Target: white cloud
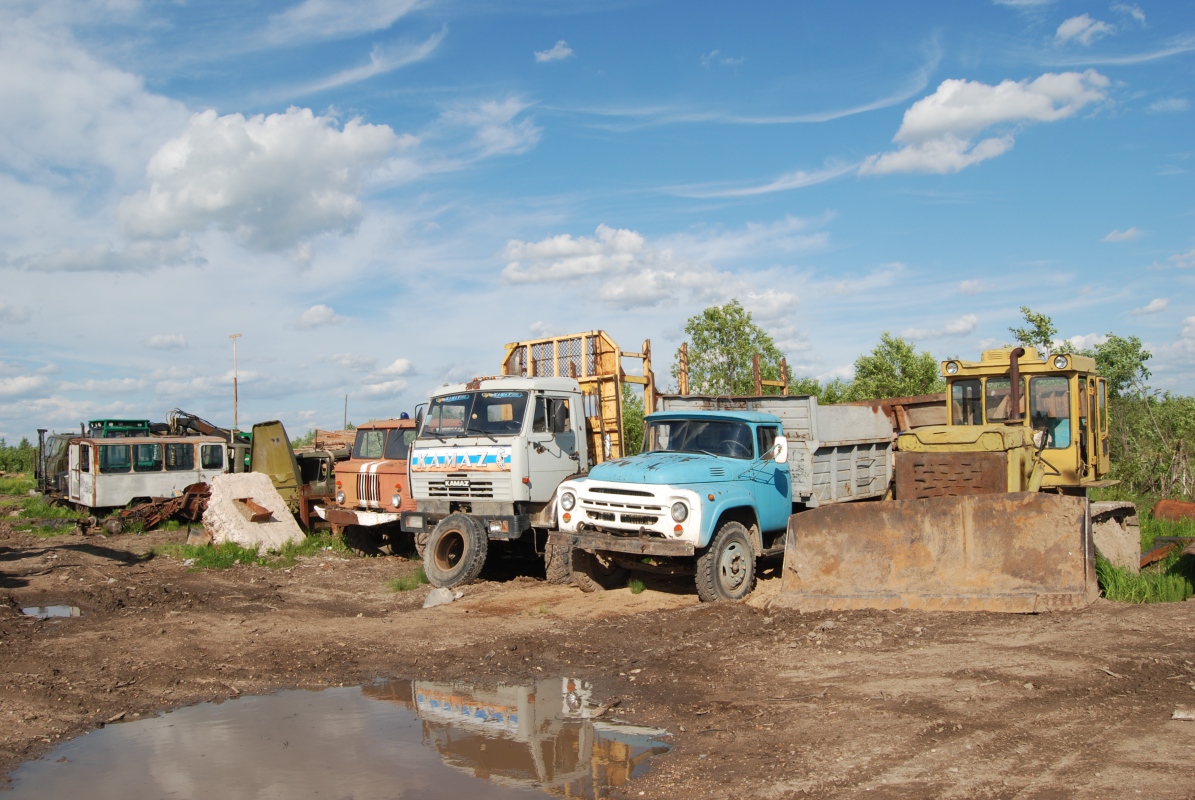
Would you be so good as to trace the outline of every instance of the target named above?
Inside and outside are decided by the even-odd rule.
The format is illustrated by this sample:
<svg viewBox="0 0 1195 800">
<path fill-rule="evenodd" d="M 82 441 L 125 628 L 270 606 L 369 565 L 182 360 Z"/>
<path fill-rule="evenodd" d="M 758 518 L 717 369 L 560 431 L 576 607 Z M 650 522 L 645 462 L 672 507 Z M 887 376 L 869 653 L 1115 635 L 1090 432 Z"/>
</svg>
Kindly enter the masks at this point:
<svg viewBox="0 0 1195 800">
<path fill-rule="evenodd" d="M 1069 18 L 1060 24 L 1055 35 L 1056 42 L 1065 43 L 1074 40 L 1079 42 L 1085 46 L 1089 46 L 1100 37 L 1115 34 L 1115 27 L 1107 23 L 1096 20 L 1085 13 L 1081 15 Z"/>
<path fill-rule="evenodd" d="M 195 252 L 191 236 L 181 235 L 175 238 L 166 240 L 144 240 L 128 242 L 121 247 L 106 241 L 79 247 L 63 247 L 50 252 L 23 256 L 12 260 L 12 266 L 32 271 L 49 272 L 145 272 L 164 267 L 186 264 L 202 264 L 203 258 Z"/>
<path fill-rule="evenodd" d="M 420 6 L 422 0 L 356 0 L 350 3 L 337 2 L 337 0 L 306 0 L 271 17 L 264 35 L 267 40 L 275 43 L 340 38 L 387 29 L 403 16 Z"/>
<path fill-rule="evenodd" d="M 483 101 L 472 107 L 449 109 L 442 118 L 449 123 L 461 124 L 474 128 L 474 145 L 482 158 L 502 154 L 519 154 L 529 151 L 539 142 L 542 131 L 531 118 L 515 119 L 530 105 L 512 97 L 501 101 L 493 100 Z"/>
<path fill-rule="evenodd" d="M 146 169 L 152 186 L 124 200 L 119 213 L 125 230 L 130 236 L 167 239 L 213 226 L 233 234 L 240 243 L 256 251 L 286 250 L 319 233 L 348 233 L 356 227 L 363 211 L 357 195 L 368 172 L 379 166 L 401 142 L 392 129 L 352 119 L 339 128 L 335 117 L 314 115 L 311 110 L 292 107 L 284 114 L 259 115 L 247 118 L 238 113 L 220 117 L 212 110 L 192 115 L 186 131 L 159 148 Z"/>
<path fill-rule="evenodd" d="M 1176 268 L 1188 268 L 1195 267 L 1195 249 L 1182 254 L 1178 254 L 1170 256 L 1169 260 L 1175 263 Z"/>
<path fill-rule="evenodd" d="M 41 390 L 47 386 L 49 382 L 45 377 L 38 375 L 20 375 L 10 378 L 0 378 L 0 397 L 13 397 L 27 395 Z"/>
<path fill-rule="evenodd" d="M 344 70 L 326 78 L 294 90 L 293 94 L 303 95 L 352 84 L 394 71 L 408 65 L 425 60 L 437 49 L 447 33 L 447 27 L 420 43 L 387 46 L 375 45 L 371 52 L 368 64 Z"/>
<path fill-rule="evenodd" d="M 701 56 L 701 61 L 702 65 L 708 67 L 712 65 L 729 66 L 736 66 L 746 61 L 745 57 L 733 57 L 725 55 L 720 50 L 716 49 Z"/>
<path fill-rule="evenodd" d="M 529 332 L 536 338 L 545 338 L 558 335 L 565 333 L 564 329 L 555 324 L 549 323 L 542 321 L 536 321 L 529 326 Z"/>
<path fill-rule="evenodd" d="M 562 60 L 571 56 L 575 53 L 565 40 L 559 40 L 553 47 L 547 50 L 539 51 L 535 51 L 534 56 L 536 63 L 543 63 Z"/>
<path fill-rule="evenodd" d="M 1169 304 L 1169 300 L 1165 298 L 1155 298 L 1149 302 L 1146 306 L 1134 309 L 1129 313 L 1134 316 L 1158 313 L 1165 310 Z"/>
<path fill-rule="evenodd" d="M 7 323 L 18 324 L 26 322 L 30 319 L 30 314 L 27 308 L 6 303 L 0 301 L 0 323 Z"/>
<path fill-rule="evenodd" d="M 975 141 L 975 137 L 992 126 L 1022 126 L 1037 122 L 1053 122 L 1072 116 L 1087 105 L 1105 99 L 1109 79 L 1093 70 L 1083 72 L 1047 73 L 1031 81 L 1004 81 L 994 86 L 972 81 L 952 79 L 941 82 L 935 93 L 916 102 L 907 110 L 894 140 L 903 146 L 898 150 L 869 157 L 858 170 L 862 174 L 883 174 L 895 172 L 923 172 L 947 174 L 1005 153 L 1014 145 L 1014 129 Z"/>
<path fill-rule="evenodd" d="M 376 359 L 361 356 L 345 352 L 347 353 L 335 353 L 330 356 L 321 358 L 321 360 L 355 371 L 362 372 L 368 372 L 374 369 L 376 363 Z"/>
<path fill-rule="evenodd" d="M 183 335 L 175 334 L 160 334 L 151 336 L 145 343 L 145 346 L 151 349 L 164 350 L 176 350 L 188 348 L 188 343 L 186 339 Z"/>
<path fill-rule="evenodd" d="M 407 375 L 412 373 L 412 364 L 408 359 L 402 358 L 398 358 L 386 367 L 380 370 L 380 374 L 387 375 L 393 375 L 398 376 Z"/>
<path fill-rule="evenodd" d="M 406 380 L 398 379 L 388 381 L 362 385 L 359 390 L 359 393 L 369 397 L 395 396 L 401 393 L 407 388 L 408 384 Z"/>
<path fill-rule="evenodd" d="M 958 292 L 967 295 L 975 295 L 983 293 L 990 290 L 990 286 L 982 281 L 977 279 L 968 279 L 960 282 L 958 286 Z"/>
<path fill-rule="evenodd" d="M 1101 334 L 1092 333 L 1088 334 L 1074 336 L 1064 340 L 1056 341 L 1052 344 L 1056 351 L 1063 351 L 1065 350 L 1074 351 L 1091 349 L 1098 344 L 1102 344 L 1106 342 L 1108 338 L 1106 334 Z"/>
<path fill-rule="evenodd" d="M 343 321 L 342 317 L 336 314 L 332 308 L 324 304 L 316 304 L 303 311 L 298 320 L 297 327 L 304 329 L 313 329 L 325 326 L 338 324 Z"/>
<path fill-rule="evenodd" d="M 1112 9 L 1129 16 L 1141 25 L 1146 25 L 1146 16 L 1143 10 L 1135 4 L 1125 3 L 1113 3 L 1111 7 Z"/>
<path fill-rule="evenodd" d="M 911 328 L 902 331 L 901 336 L 908 339 L 918 340 L 965 336 L 974 332 L 978 325 L 978 317 L 973 314 L 968 314 L 935 329 Z"/>
<path fill-rule="evenodd" d="M 58 389 L 65 392 L 78 391 L 90 393 L 115 394 L 127 394 L 144 390 L 148 385 L 146 381 L 132 378 L 112 378 L 114 379 L 99 380 L 91 379 L 80 382 L 68 382 L 60 384 Z"/>
<path fill-rule="evenodd" d="M 1107 234 L 1102 240 L 1105 242 L 1120 242 L 1131 241 L 1138 238 L 1142 235 L 1141 231 L 1135 227 L 1131 227 L 1123 231 L 1116 229 Z"/>
<path fill-rule="evenodd" d="M 1164 98 L 1154 102 L 1149 105 L 1148 110 L 1154 113 L 1169 113 L 1184 112 L 1189 110 L 1191 106 L 1190 101 L 1186 98 Z"/>
<path fill-rule="evenodd" d="M 675 188 L 670 190 L 674 194 L 684 197 L 701 198 L 746 197 L 802 188 L 823 183 L 856 171 L 858 167 L 854 164 L 833 164 L 822 169 L 812 171 L 798 170 L 784 174 L 775 179 L 764 184 L 739 187 L 702 185 Z"/>
</svg>

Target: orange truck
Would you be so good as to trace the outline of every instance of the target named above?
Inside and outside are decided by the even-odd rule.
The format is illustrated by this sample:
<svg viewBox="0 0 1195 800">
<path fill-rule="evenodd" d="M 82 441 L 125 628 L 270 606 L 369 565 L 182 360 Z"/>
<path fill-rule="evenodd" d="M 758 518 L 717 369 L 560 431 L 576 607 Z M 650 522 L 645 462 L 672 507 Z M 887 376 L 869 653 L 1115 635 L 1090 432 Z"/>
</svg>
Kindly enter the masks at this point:
<svg viewBox="0 0 1195 800">
<path fill-rule="evenodd" d="M 408 478 L 408 451 L 416 433 L 416 421 L 405 418 L 369 422 L 357 428 L 350 458 L 335 465 L 336 490 L 333 503 L 315 508 L 317 515 L 329 523 L 334 534 L 343 535 L 346 543 L 354 551 L 365 554 L 393 552 L 400 531 L 398 523 L 401 511 L 415 511 L 416 505 L 411 496 Z"/>
</svg>

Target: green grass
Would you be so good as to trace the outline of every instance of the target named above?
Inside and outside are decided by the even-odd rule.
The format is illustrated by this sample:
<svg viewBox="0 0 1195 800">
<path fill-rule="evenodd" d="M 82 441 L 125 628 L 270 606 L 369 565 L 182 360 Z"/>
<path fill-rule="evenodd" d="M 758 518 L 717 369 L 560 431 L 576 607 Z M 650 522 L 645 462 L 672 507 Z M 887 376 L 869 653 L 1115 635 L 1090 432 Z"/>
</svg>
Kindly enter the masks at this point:
<svg viewBox="0 0 1195 800">
<path fill-rule="evenodd" d="M 26 533 L 45 538 L 60 536 L 70 535 L 75 533 L 77 527 L 73 524 L 66 524 L 60 526 L 38 525 L 39 526 L 22 527 L 18 526 L 13 529 L 19 532 Z"/>
<path fill-rule="evenodd" d="M 428 580 L 422 565 L 414 573 L 396 578 L 387 582 L 388 589 L 393 592 L 403 592 L 416 589 L 423 585 L 428 584 Z"/>
<path fill-rule="evenodd" d="M 628 587 L 631 593 L 637 595 L 644 591 L 646 587 L 643 581 L 639 578 L 631 577 L 628 581 Z"/>
<path fill-rule="evenodd" d="M 212 545 L 167 544 L 154 547 L 152 552 L 156 555 L 177 558 L 181 560 L 195 559 L 191 566 L 191 570 L 210 569 L 226 569 L 238 565 L 255 565 L 273 568 L 284 568 L 292 566 L 302 557 L 314 556 L 329 551 L 339 556 L 346 556 L 349 552 L 340 539 L 326 534 L 308 536 L 301 543 L 285 545 L 281 550 L 259 554 L 256 550 L 231 543 Z"/>
<path fill-rule="evenodd" d="M 1143 553 L 1151 549 L 1155 540 L 1159 537 L 1182 537 L 1195 538 L 1195 521 L 1187 520 L 1180 522 L 1173 522 L 1155 519 L 1150 516 L 1139 514 L 1141 533 L 1141 544 Z"/>
<path fill-rule="evenodd" d="M 1195 557 L 1174 553 L 1165 560 L 1141 570 L 1140 574 L 1134 574 L 1122 567 L 1115 566 L 1097 555 L 1096 564 L 1097 576 L 1106 598 L 1113 601 L 1133 603 L 1181 602 L 1195 594 Z"/>
<path fill-rule="evenodd" d="M 53 504 L 43 497 L 26 497 L 21 502 L 21 509 L 20 518 L 31 519 L 39 519 L 46 518 L 63 519 L 78 518 L 82 515 L 67 507 Z"/>
<path fill-rule="evenodd" d="M 17 477 L 0 477 L 0 495 L 27 495 L 28 491 L 36 488 L 36 484 L 32 477 L 27 475 L 22 475 Z"/>
</svg>

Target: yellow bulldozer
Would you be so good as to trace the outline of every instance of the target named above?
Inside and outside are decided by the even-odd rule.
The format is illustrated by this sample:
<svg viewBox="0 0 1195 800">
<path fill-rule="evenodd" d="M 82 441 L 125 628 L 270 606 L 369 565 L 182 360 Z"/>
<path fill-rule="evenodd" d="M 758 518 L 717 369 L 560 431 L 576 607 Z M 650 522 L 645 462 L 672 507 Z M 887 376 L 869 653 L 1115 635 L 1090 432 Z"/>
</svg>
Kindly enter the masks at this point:
<svg viewBox="0 0 1195 800">
<path fill-rule="evenodd" d="M 895 442 L 893 490 L 885 501 L 828 506 L 793 515 L 789 522 L 781 601 L 803 609 L 916 608 L 1026 612 L 1081 607 L 1099 597 L 1093 559 L 1097 548 L 1110 560 L 1136 570 L 1140 556 L 1136 511 L 1132 503 L 1089 503 L 1088 489 L 1115 484 L 1106 477 L 1110 468 L 1107 384 L 1091 358 L 1065 352 L 1042 357 L 1032 347 L 985 350 L 979 362 L 950 359 L 940 365 L 946 382 L 946 424 L 900 430 Z"/>
</svg>

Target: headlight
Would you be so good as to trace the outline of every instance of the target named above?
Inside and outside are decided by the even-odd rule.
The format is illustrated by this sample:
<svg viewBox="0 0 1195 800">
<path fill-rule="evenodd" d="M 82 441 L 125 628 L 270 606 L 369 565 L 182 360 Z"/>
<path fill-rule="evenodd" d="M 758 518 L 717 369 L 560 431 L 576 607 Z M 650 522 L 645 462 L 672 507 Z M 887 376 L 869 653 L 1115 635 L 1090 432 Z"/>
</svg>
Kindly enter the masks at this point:
<svg viewBox="0 0 1195 800">
<path fill-rule="evenodd" d="M 674 521 L 679 523 L 685 521 L 688 515 L 688 508 L 686 504 L 682 502 L 676 502 L 671 507 L 671 516 Z"/>
<path fill-rule="evenodd" d="M 400 494 L 396 493 L 392 495 L 391 502 L 392 507 L 398 507 L 401 505 L 402 499 Z"/>
<path fill-rule="evenodd" d="M 1068 365 L 1068 358 L 1064 355 L 1056 355 L 1053 359 L 1053 364 L 1056 369 L 1065 369 Z"/>
<path fill-rule="evenodd" d="M 561 508 L 566 511 L 570 511 L 575 507 L 576 501 L 575 495 L 570 492 L 565 492 L 561 494 L 560 503 Z"/>
<path fill-rule="evenodd" d="M 345 502 L 345 494 L 342 489 L 341 491 L 336 491 L 335 500 L 338 505 L 343 505 Z"/>
<path fill-rule="evenodd" d="M 945 372 L 950 375 L 954 375 L 958 373 L 959 369 L 958 363 L 953 361 L 947 361 L 944 367 Z"/>
</svg>

